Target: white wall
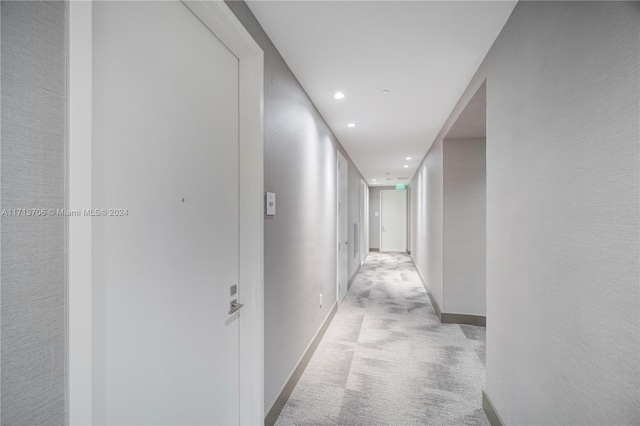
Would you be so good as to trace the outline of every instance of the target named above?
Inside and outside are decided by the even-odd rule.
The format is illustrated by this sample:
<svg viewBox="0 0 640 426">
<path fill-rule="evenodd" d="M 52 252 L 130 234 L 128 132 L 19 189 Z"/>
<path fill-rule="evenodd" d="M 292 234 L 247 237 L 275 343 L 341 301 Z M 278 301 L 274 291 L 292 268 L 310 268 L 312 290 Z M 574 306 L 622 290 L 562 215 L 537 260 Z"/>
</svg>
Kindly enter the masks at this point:
<svg viewBox="0 0 640 426">
<path fill-rule="evenodd" d="M 506 424 L 636 424 L 640 422 L 640 269 L 639 261 L 640 221 L 640 145 L 638 88 L 640 84 L 639 2 L 520 2 L 485 60 L 442 129 L 431 150 L 446 135 L 485 79 L 487 86 L 487 264 L 487 394 Z M 424 272 L 428 252 L 414 257 Z M 411 183 L 418 186 L 424 172 L 422 167 Z M 437 217 L 429 228 L 442 226 Z"/>
<path fill-rule="evenodd" d="M 442 311 L 448 313 L 486 316 L 486 291 L 485 287 L 486 267 L 486 196 L 485 139 L 444 139 L 443 172 L 444 198 L 443 210 L 444 214 L 443 284 L 444 292 Z"/>
<path fill-rule="evenodd" d="M 411 256 L 418 272 L 426 284 L 427 290 L 438 305 L 437 309 L 442 310 L 443 304 L 443 169 L 443 143 L 440 139 L 434 142 L 411 181 L 411 192 L 414 202 L 411 203 L 413 228 L 411 242 Z"/>
</svg>

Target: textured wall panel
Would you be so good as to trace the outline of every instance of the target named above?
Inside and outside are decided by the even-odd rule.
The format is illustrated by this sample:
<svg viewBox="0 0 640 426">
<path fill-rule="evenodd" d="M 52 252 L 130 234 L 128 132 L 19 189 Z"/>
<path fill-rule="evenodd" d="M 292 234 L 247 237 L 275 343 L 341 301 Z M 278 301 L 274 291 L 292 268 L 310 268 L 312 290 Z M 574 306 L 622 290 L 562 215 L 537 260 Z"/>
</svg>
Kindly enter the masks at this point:
<svg viewBox="0 0 640 426">
<path fill-rule="evenodd" d="M 1 325 L 1 423 L 8 425 L 63 424 L 65 420 L 66 340 L 65 220 L 61 217 L 2 216 L 1 221 L 1 267 L 0 271 Z M 0 203 L 3 210 L 26 208 L 58 209 L 65 207 L 65 135 L 66 109 L 65 4 L 61 2 L 3 2 L 1 6 L 1 194 Z"/>
<path fill-rule="evenodd" d="M 638 2 L 519 2 L 487 60 L 487 392 L 507 424 L 640 424 L 639 162 L 640 144 L 639 140 L 640 34 Z"/>
<path fill-rule="evenodd" d="M 436 139 L 434 147 L 446 136 L 486 78 L 487 94 L 487 262 L 487 393 L 506 424 L 640 424 L 640 120 L 640 2 L 520 2 Z M 427 196 L 415 205 L 414 212 L 429 208 Z M 413 183 L 418 185 L 421 177 L 416 175 Z"/>
</svg>

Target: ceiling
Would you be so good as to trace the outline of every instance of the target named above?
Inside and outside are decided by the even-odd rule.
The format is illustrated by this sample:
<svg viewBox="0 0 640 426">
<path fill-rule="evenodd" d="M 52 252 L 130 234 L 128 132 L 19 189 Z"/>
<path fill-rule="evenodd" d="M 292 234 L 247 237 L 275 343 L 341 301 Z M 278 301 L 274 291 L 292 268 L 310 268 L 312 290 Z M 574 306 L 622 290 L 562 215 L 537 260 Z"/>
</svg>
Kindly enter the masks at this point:
<svg viewBox="0 0 640 426">
<path fill-rule="evenodd" d="M 409 182 L 421 161 L 513 10 L 516 1 L 247 1 L 248 5 L 307 93 L 366 180 L 369 185 L 392 185 Z M 342 100 L 335 100 L 334 95 L 338 90 L 346 94 Z M 356 123 L 356 127 L 348 128 L 347 123 Z"/>
</svg>

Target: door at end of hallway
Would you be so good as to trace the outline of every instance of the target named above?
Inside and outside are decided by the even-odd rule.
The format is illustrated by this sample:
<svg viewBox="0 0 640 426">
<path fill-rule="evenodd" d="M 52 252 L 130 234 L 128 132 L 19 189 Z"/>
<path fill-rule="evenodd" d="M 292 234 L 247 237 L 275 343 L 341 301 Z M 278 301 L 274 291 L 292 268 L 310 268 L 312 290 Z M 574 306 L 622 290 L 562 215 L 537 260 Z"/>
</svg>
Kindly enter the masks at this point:
<svg viewBox="0 0 640 426">
<path fill-rule="evenodd" d="M 406 190 L 382 190 L 380 193 L 380 252 L 407 252 L 406 235 L 406 223 L 407 219 L 406 204 Z"/>
</svg>

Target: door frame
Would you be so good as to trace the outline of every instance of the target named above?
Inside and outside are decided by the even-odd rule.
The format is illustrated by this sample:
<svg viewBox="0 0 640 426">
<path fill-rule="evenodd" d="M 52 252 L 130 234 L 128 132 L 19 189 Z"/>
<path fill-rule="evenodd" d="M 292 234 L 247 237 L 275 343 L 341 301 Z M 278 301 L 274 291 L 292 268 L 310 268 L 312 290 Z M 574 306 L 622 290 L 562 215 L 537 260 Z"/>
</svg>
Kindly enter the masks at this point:
<svg viewBox="0 0 640 426">
<path fill-rule="evenodd" d="M 344 254 L 347 260 L 347 264 L 345 273 L 346 277 L 344 280 L 345 294 L 348 286 L 349 275 L 348 258 L 349 260 L 348 243 L 349 228 L 348 211 L 348 163 L 346 159 L 338 149 L 336 154 L 336 240 L 337 244 L 335 245 L 336 249 L 336 299 L 339 306 L 342 301 L 340 288 L 340 256 L 343 254 L 340 247 L 341 242 L 340 239 L 340 207 L 346 210 L 346 223 L 344 223 L 345 231 L 347 238 L 347 243 L 344 249 Z M 346 171 L 346 197 L 347 201 L 343 207 L 339 205 L 341 196 L 340 183 L 341 185 L 340 178 L 341 170 L 339 165 L 341 161 Z"/>
<path fill-rule="evenodd" d="M 368 219 L 369 214 L 368 213 L 368 186 L 364 180 L 361 180 L 360 185 L 360 242 L 359 240 L 360 248 L 360 264 L 362 265 L 365 260 L 369 250 L 368 237 L 369 232 Z"/>
<path fill-rule="evenodd" d="M 240 300 L 244 305 L 239 333 L 240 363 L 239 385 L 240 424 L 262 424 L 264 420 L 264 281 L 263 156 L 263 51 L 223 1 L 182 1 L 239 60 L 239 189 L 239 257 L 239 276 Z M 92 220 L 88 219 L 67 221 L 68 343 L 67 420 L 69 424 L 89 425 L 98 423 L 104 418 L 101 373 L 94 361 L 99 355 L 100 348 L 92 341 L 96 325 L 93 320 L 103 301 L 92 285 L 98 273 L 93 263 Z M 92 194 L 92 12 L 92 1 L 70 1 L 68 5 L 68 86 L 67 209 L 93 209 Z"/>
</svg>

